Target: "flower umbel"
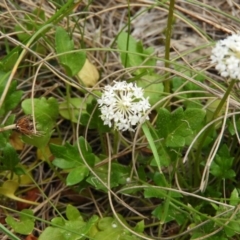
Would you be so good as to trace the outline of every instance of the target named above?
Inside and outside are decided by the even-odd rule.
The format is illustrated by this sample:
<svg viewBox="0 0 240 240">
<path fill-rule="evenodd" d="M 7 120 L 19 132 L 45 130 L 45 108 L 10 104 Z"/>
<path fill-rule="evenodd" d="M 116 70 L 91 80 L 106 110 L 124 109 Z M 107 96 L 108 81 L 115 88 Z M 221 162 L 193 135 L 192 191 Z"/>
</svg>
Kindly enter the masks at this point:
<svg viewBox="0 0 240 240">
<path fill-rule="evenodd" d="M 101 118 L 104 122 L 104 125 L 108 125 L 110 128 L 113 124 L 116 129 L 123 131 L 129 130 L 134 132 L 134 128 L 138 123 L 142 123 L 150 118 L 146 115 L 146 111 L 150 109 L 150 105 L 148 99 L 144 97 L 142 88 L 136 86 L 136 84 L 130 83 L 125 82 L 127 81 L 119 82 L 115 81 L 113 86 L 108 86 L 110 85 L 105 86 L 104 91 L 101 98 L 97 100 L 100 107 L 101 114 Z"/>
<path fill-rule="evenodd" d="M 216 63 L 216 67 L 215 68 L 220 72 L 221 76 L 226 77 L 230 77 L 234 79 L 240 80 L 240 33 L 236 34 L 234 34 L 228 37 L 227 38 L 216 43 L 216 45 L 212 51 L 212 53 L 211 57 L 212 63 Z"/>
</svg>

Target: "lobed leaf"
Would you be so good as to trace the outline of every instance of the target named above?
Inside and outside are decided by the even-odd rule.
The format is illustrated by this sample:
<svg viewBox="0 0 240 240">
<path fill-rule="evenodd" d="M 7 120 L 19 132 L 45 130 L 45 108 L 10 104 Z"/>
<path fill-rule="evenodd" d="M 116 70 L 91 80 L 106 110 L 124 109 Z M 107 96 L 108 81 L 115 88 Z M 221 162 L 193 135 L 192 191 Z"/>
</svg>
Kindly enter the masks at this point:
<svg viewBox="0 0 240 240">
<path fill-rule="evenodd" d="M 82 68 L 85 62 L 86 58 L 86 56 L 85 52 L 81 51 L 77 52 L 69 52 L 74 50 L 74 45 L 73 41 L 69 36 L 67 32 L 61 27 L 57 27 L 55 37 L 55 42 L 56 50 L 57 54 L 61 54 L 58 57 L 60 62 L 65 69 L 66 73 L 70 76 L 75 76 Z"/>
</svg>

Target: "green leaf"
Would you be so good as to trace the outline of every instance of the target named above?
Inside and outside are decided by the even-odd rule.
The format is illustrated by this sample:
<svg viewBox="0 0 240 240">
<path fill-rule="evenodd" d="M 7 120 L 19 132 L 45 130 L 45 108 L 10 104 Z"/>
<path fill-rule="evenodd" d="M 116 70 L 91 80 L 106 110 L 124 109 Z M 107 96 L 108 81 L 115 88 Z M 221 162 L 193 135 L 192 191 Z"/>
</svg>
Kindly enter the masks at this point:
<svg viewBox="0 0 240 240">
<path fill-rule="evenodd" d="M 193 108 L 189 108 L 185 110 L 184 115 L 184 120 L 182 121 L 186 121 L 189 125 L 192 130 L 198 130 L 206 115 L 206 111 L 202 110 L 203 109 Z"/>
<path fill-rule="evenodd" d="M 55 158 L 53 162 L 54 165 L 64 169 L 69 168 L 85 165 L 80 155 L 77 145 L 72 145 L 67 142 L 65 142 L 67 143 L 63 146 L 52 144 L 50 144 L 50 149 Z M 90 146 L 83 137 L 80 137 L 78 141 L 80 146 L 82 156 L 83 156 L 90 166 L 94 166 L 95 159 L 95 155 L 92 152 L 92 150 Z"/>
<path fill-rule="evenodd" d="M 49 123 L 49 120 L 51 120 L 55 121 L 58 116 L 59 111 L 58 102 L 55 98 L 51 97 L 47 99 L 43 97 L 42 98 L 30 99 L 25 99 L 22 103 L 22 108 L 26 115 L 27 114 L 31 114 L 33 113 L 32 110 L 34 107 L 34 112 L 35 116 L 40 116 L 41 124 L 43 121 L 43 124 Z"/>
<path fill-rule="evenodd" d="M 174 91 L 175 91 L 181 87 L 182 87 L 183 90 L 188 91 L 192 91 L 192 95 L 188 95 L 191 96 L 196 96 L 194 92 L 194 91 L 201 90 L 202 90 L 202 88 L 196 84 L 192 82 L 188 81 L 186 84 L 186 79 L 183 78 L 178 76 L 176 76 L 172 78 L 173 90 Z M 193 77 L 194 75 L 194 79 L 198 81 L 203 82 L 204 79 L 202 75 L 196 75 L 196 74 L 195 70 L 194 72 L 186 71 L 186 69 L 183 69 L 182 71 L 184 74 L 185 75 L 189 77 Z"/>
<path fill-rule="evenodd" d="M 231 193 L 230 197 L 230 201 L 229 204 L 235 206 L 237 206 L 238 205 L 240 201 L 239 197 L 239 193 L 237 189 L 235 187 L 234 189 Z"/>
<path fill-rule="evenodd" d="M 12 71 L 12 69 L 16 62 L 19 56 L 19 52 L 23 49 L 19 46 L 16 47 L 12 50 L 5 56 L 1 59 L 0 64 L 0 72 L 2 69 L 5 73 L 6 72 Z"/>
<path fill-rule="evenodd" d="M 162 223 L 167 223 L 171 221 L 175 221 L 180 225 L 181 225 L 187 220 L 185 219 L 190 217 L 188 215 L 187 217 L 184 213 L 183 215 L 183 211 L 179 211 L 177 208 L 172 205 L 169 205 L 167 209 L 167 211 L 166 218 L 163 218 L 163 217 L 165 214 L 166 209 L 165 202 L 164 203 L 156 207 L 152 212 L 153 216 L 154 216 Z"/>
<path fill-rule="evenodd" d="M 150 188 L 145 188 L 144 191 L 144 197 L 146 198 L 150 198 L 155 197 L 153 198 L 158 198 L 162 199 L 167 197 L 178 198 L 182 198 L 182 195 L 180 193 L 174 192 L 169 192 L 166 190 L 164 190 L 156 188 L 148 187 Z"/>
<path fill-rule="evenodd" d="M 95 215 L 93 215 L 88 221 L 86 225 L 85 224 L 83 231 L 84 231 L 86 236 L 86 233 L 89 237 L 90 236 L 96 232 L 97 231 L 97 227 L 96 227 L 98 220 L 99 222 L 99 217 Z M 91 238 L 92 237 L 88 238 L 91 239 Z"/>
<path fill-rule="evenodd" d="M 235 177 L 236 175 L 234 171 L 235 170 L 229 169 L 228 170 L 223 168 L 223 167 L 218 165 L 213 162 L 211 166 L 211 172 L 213 175 L 222 179 L 231 179 Z"/>
<path fill-rule="evenodd" d="M 19 91 L 15 90 L 17 89 L 17 81 L 13 80 L 15 81 L 12 81 L 10 87 L 8 91 L 8 94 L 5 100 L 5 103 L 7 107 L 7 111 L 8 110 L 12 109 L 17 106 L 17 105 L 20 101 L 23 93 L 23 91 Z M 5 89 L 5 86 L 4 87 Z"/>
<path fill-rule="evenodd" d="M 57 145 L 53 144 L 50 144 L 50 149 L 52 153 L 55 157 L 55 158 L 59 159 L 63 159 L 63 160 L 71 162 L 75 162 L 77 165 L 77 162 L 82 163 L 82 160 L 79 155 L 79 151 L 78 151 L 77 147 L 72 145 L 67 142 L 66 142 L 64 146 Z M 55 164 L 55 159 L 53 162 L 54 166 Z"/>
<path fill-rule="evenodd" d="M 64 169 L 68 169 L 72 168 L 76 166 L 76 162 L 75 161 L 71 161 L 70 159 L 70 162 L 68 158 L 68 160 L 60 158 L 55 158 L 53 161 L 53 165 L 54 165 L 59 168 Z M 51 147 L 52 149 L 55 147 Z"/>
<path fill-rule="evenodd" d="M 203 97 L 206 97 L 206 94 L 197 92 L 199 89 L 201 92 L 202 88 L 195 83 L 188 81 L 186 83 L 186 79 L 182 77 L 176 76 L 172 78 L 173 92 L 181 90 L 182 91 L 189 91 L 189 93 L 185 94 L 181 94 L 181 99 L 184 98 L 184 100 L 183 104 L 188 108 L 202 108 L 202 102 L 196 99 Z M 196 71 L 185 70 L 187 69 L 175 65 L 174 67 L 175 67 L 177 71 L 182 73 L 187 76 L 192 78 L 197 81 L 202 82 L 203 82 L 206 77 L 205 77 L 203 73 L 199 74 L 196 75 Z"/>
<path fill-rule="evenodd" d="M 111 178 L 110 186 L 111 188 L 119 186 L 121 184 L 125 184 L 126 182 L 126 180 L 130 173 L 130 171 L 129 167 L 123 166 L 117 163 L 112 163 L 111 174 L 110 178 Z M 106 165 L 103 166 L 94 168 L 94 171 L 103 182 L 107 184 L 108 178 L 108 166 Z M 107 191 L 107 189 L 94 175 L 90 175 L 87 179 L 86 181 L 96 188 L 96 189 L 100 189 L 106 191 Z"/>
<path fill-rule="evenodd" d="M 138 54 L 142 52 L 142 47 L 141 43 L 138 43 L 132 36 L 128 35 L 129 34 L 125 32 L 121 32 L 119 35 L 117 40 L 118 48 L 123 51 L 128 51 L 132 53 L 134 54 L 132 54 L 123 52 L 120 56 L 121 56 L 121 60 L 125 67 L 140 66 L 143 61 L 142 57 Z"/>
<path fill-rule="evenodd" d="M 67 186 L 71 186 L 80 182 L 86 177 L 87 177 L 89 173 L 89 168 L 88 170 L 87 166 L 81 165 L 83 166 L 76 167 L 70 171 L 70 172 L 67 177 L 66 182 Z"/>
<path fill-rule="evenodd" d="M 35 15 L 33 19 L 33 21 L 37 22 L 35 21 L 38 20 L 38 22 L 40 18 L 43 22 L 44 21 L 46 20 L 45 13 L 45 11 L 44 10 L 40 8 L 37 8 L 33 10 L 32 14 L 34 14 Z M 30 16 L 32 16 L 31 14 Z"/>
<path fill-rule="evenodd" d="M 153 180 L 156 185 L 159 186 L 165 187 L 169 187 L 170 186 L 166 184 L 166 181 L 163 175 L 164 174 L 158 173 L 160 172 L 155 172 L 153 176 Z"/>
<path fill-rule="evenodd" d="M 23 92 L 21 91 L 16 90 L 17 86 L 17 82 L 15 81 L 16 80 L 12 81 L 7 93 L 6 97 L 0 110 L 0 116 L 2 116 L 6 114 L 6 112 L 7 112 L 14 109 L 19 103 L 21 99 Z M 1 71 L 0 72 L 0 94 L 1 96 L 6 87 L 7 81 L 8 83 L 9 71 L 8 73 Z"/>
<path fill-rule="evenodd" d="M 144 79 L 146 79 L 147 80 L 143 80 L 143 78 L 142 78 L 136 81 L 138 86 L 143 88 L 144 90 L 144 95 L 146 98 L 149 97 L 149 101 L 150 105 L 153 105 L 159 101 L 163 96 L 164 88 L 163 89 L 163 85 L 160 81 L 159 83 L 159 75 L 152 73 L 151 75 L 149 74 L 144 76 Z"/>
<path fill-rule="evenodd" d="M 153 54 L 154 50 L 153 48 L 144 49 L 142 44 L 141 42 L 137 42 L 132 36 L 125 32 L 121 32 L 119 35 L 117 40 L 118 48 L 123 51 L 120 55 L 121 57 L 122 64 L 126 67 L 138 67 L 142 65 L 147 66 L 149 66 L 149 69 L 140 69 L 139 67 L 137 71 L 136 69 L 136 74 L 140 74 L 140 73 L 148 71 L 149 72 L 153 72 L 154 68 L 151 67 L 156 66 L 156 59 L 149 57 Z M 147 62 L 145 60 L 148 58 Z M 147 56 L 142 56 L 145 55 Z"/>
<path fill-rule="evenodd" d="M 17 35 L 18 39 L 22 42 L 26 42 L 30 37 L 30 34 L 25 31 L 21 25 L 16 25 L 15 27 L 15 31 L 18 32 Z M 10 59 L 14 59 L 15 56 L 14 55 L 17 54 L 16 56 L 17 56 L 20 54 L 16 51 L 14 52 L 10 55 L 11 57 L 12 58 L 8 57 L 10 58 L 6 60 L 10 61 Z"/>
<path fill-rule="evenodd" d="M 34 227 L 34 220 L 31 216 L 33 216 L 33 214 L 32 210 L 26 209 L 24 209 L 20 214 L 20 219 L 19 221 L 15 220 L 12 216 L 7 216 L 6 220 L 7 224 L 13 228 L 15 232 L 25 235 L 27 235 L 31 233 L 33 231 Z M 30 215 L 30 216 L 26 216 L 25 214 Z"/>
<path fill-rule="evenodd" d="M 6 131 L 1 133 L 0 134 L 0 149 L 3 149 L 9 140 L 8 141 L 8 136 L 6 136 Z"/>
<path fill-rule="evenodd" d="M 88 126 L 89 129 L 98 129 L 99 132 L 102 133 L 110 132 L 111 130 L 112 129 L 107 126 L 109 125 L 104 125 L 103 122 L 100 117 L 101 114 L 99 108 L 96 108 L 97 101 L 95 100 L 97 99 L 92 99 L 94 100 L 90 102 L 92 103 L 87 104 L 87 113 L 83 113 L 81 116 L 81 117 L 80 121 L 83 126 Z"/>
<path fill-rule="evenodd" d="M 12 130 L 7 130 L 9 131 L 0 132 L 0 149 L 2 150 L 6 145 L 8 141 L 9 143 L 9 138 L 11 134 Z M 10 115 L 5 122 L 4 126 L 12 125 L 15 121 L 15 115 Z M 3 127 L 2 125 L 1 127 Z"/>
<path fill-rule="evenodd" d="M 79 141 L 80 149 L 81 152 L 79 152 L 77 145 L 72 145 L 68 143 L 67 143 L 63 146 L 52 144 L 50 144 L 50 149 L 55 158 L 53 162 L 53 165 L 63 169 L 71 169 L 67 177 L 66 181 L 68 186 L 76 184 L 80 182 L 86 177 L 87 177 L 89 173 L 89 169 L 88 168 L 85 164 L 82 158 L 83 157 L 91 167 L 93 167 L 95 162 L 95 156 L 92 152 L 92 150 L 90 146 L 83 137 L 80 137 L 78 141 Z"/>
<path fill-rule="evenodd" d="M 166 144 L 167 147 L 181 147 L 185 146 L 185 139 L 186 135 L 185 137 L 175 134 L 170 135 L 167 139 Z"/>
<path fill-rule="evenodd" d="M 145 227 L 144 220 L 143 220 L 139 222 L 138 222 L 135 227 L 134 230 L 139 233 L 142 233 L 144 231 Z"/>
<path fill-rule="evenodd" d="M 18 39 L 22 42 L 26 42 L 31 36 L 29 32 L 28 34 L 26 31 L 26 28 L 30 33 L 30 31 L 33 32 L 40 28 L 42 25 L 40 22 L 44 23 L 45 21 L 45 11 L 40 8 L 37 8 L 30 13 L 31 14 L 26 13 L 24 17 L 24 21 L 20 24 L 15 26 L 15 31 L 18 32 L 17 35 Z"/>
<path fill-rule="evenodd" d="M 59 111 L 60 115 L 66 119 L 70 120 L 71 122 L 78 123 L 78 118 L 80 111 L 79 109 L 81 108 L 81 114 L 86 114 L 86 107 L 87 101 L 83 102 L 83 98 L 79 98 L 81 97 L 77 98 L 72 98 L 68 99 L 65 101 L 59 104 Z"/>
<path fill-rule="evenodd" d="M 217 154 L 211 166 L 210 172 L 216 177 L 218 177 L 222 179 L 231 179 L 235 177 L 236 175 L 235 171 L 232 168 L 231 170 L 234 158 L 230 156 L 230 153 L 228 147 L 224 144 L 220 149 Z"/>
<path fill-rule="evenodd" d="M 171 149 L 164 146 L 163 144 L 159 143 L 158 152 L 157 150 L 159 157 L 160 160 L 161 158 L 161 166 L 165 166 L 166 167 L 172 164 L 172 161 L 173 163 L 176 158 L 177 160 L 177 152 L 175 151 L 171 151 Z M 155 158 L 153 158 L 150 164 L 152 165 L 150 166 L 157 166 Z"/>
<path fill-rule="evenodd" d="M 234 125 L 232 120 L 230 121 L 229 119 L 227 122 L 227 126 L 229 131 L 232 136 L 236 134 L 236 130 L 238 132 L 240 132 L 240 119 L 236 117 L 236 120 Z M 235 127 L 236 125 L 236 129 Z"/>
<path fill-rule="evenodd" d="M 15 65 L 17 60 L 19 56 L 19 55 L 18 51 L 14 51 L 14 52 L 11 53 L 13 54 L 8 54 L 2 61 L 3 70 L 6 71 L 11 71 L 14 66 Z"/>
<path fill-rule="evenodd" d="M 19 157 L 15 149 L 8 143 L 6 143 L 6 144 L 2 151 L 2 156 L 0 156 L 0 170 L 2 171 L 9 170 L 13 172 L 15 168 L 20 161 Z"/>
<path fill-rule="evenodd" d="M 85 137 L 80 136 L 78 140 L 79 142 L 80 147 L 82 155 L 85 156 L 86 156 L 91 153 L 92 153 L 92 149 L 90 145 L 84 138 Z"/>
<path fill-rule="evenodd" d="M 48 227 L 44 229 L 44 230 L 39 237 L 39 240 L 51 240 L 55 239 L 64 240 L 68 240 L 64 237 L 63 233 L 64 232 L 60 230 L 62 229 L 52 227 Z M 66 233 L 67 235 L 67 232 Z"/>
<path fill-rule="evenodd" d="M 160 108 L 158 112 L 158 115 L 156 123 L 156 127 L 160 138 L 163 137 L 165 139 L 167 138 L 168 134 L 170 131 L 170 124 L 171 114 L 168 110 L 164 108 Z"/>
<path fill-rule="evenodd" d="M 154 56 L 153 58 L 152 56 L 155 50 L 153 47 L 149 47 L 145 49 L 143 46 L 143 54 L 147 55 L 146 56 L 145 58 L 144 56 L 144 66 L 152 66 L 152 67 L 156 66 L 157 60 Z M 154 72 L 154 68 L 149 68 L 148 71 L 148 73 L 152 73 Z"/>
<path fill-rule="evenodd" d="M 164 109 L 160 109 L 159 114 L 159 116 L 157 122 L 157 126 L 159 129 L 160 136 L 164 137 L 165 137 L 166 145 L 168 147 L 183 147 L 185 144 L 185 137 L 193 133 L 189 126 L 187 122 L 183 121 L 184 117 L 184 113 L 182 108 L 178 108 L 172 113 L 168 112 L 168 110 Z M 164 129 L 164 136 L 163 135 L 161 131 Z"/>
<path fill-rule="evenodd" d="M 76 52 L 68 53 L 73 50 L 74 50 L 74 45 L 73 40 L 71 40 L 67 32 L 61 27 L 57 27 L 56 31 L 55 40 L 57 54 L 62 54 L 58 56 L 60 62 L 65 69 L 66 73 L 70 76 L 74 76 L 80 71 L 84 64 L 86 59 L 86 55 L 85 52 Z"/>
<path fill-rule="evenodd" d="M 232 239 L 232 237 L 240 234 L 239 224 L 240 224 L 239 220 L 237 219 L 238 220 L 233 220 L 229 222 L 225 227 L 224 225 L 224 231 L 226 234 L 228 238 L 228 239 Z"/>
<path fill-rule="evenodd" d="M 194 136 L 195 130 L 198 129 L 203 120 L 205 116 L 205 111 L 197 108 L 195 109 L 188 109 L 185 111 L 181 108 L 176 109 L 174 112 L 170 113 L 167 109 L 161 108 L 158 113 L 158 117 L 156 123 L 158 131 L 159 138 L 164 138 L 165 143 L 167 147 L 184 147 L 186 144 L 186 138 L 190 136 Z"/>
<path fill-rule="evenodd" d="M 133 235 L 125 228 L 118 222 L 118 220 L 111 217 L 105 217 L 101 219 L 100 219 L 98 224 L 98 228 L 99 230 L 92 238 L 92 239 L 97 240 L 111 240 L 115 239 L 122 240 L 139 240 L 139 238 Z M 120 215 L 117 216 L 129 227 L 124 218 Z"/>
<path fill-rule="evenodd" d="M 65 219 L 64 219 L 61 217 L 54 217 L 51 221 L 51 223 L 55 224 L 53 225 L 58 225 L 59 227 L 63 227 L 65 224 Z"/>
<path fill-rule="evenodd" d="M 68 204 L 66 210 L 66 215 L 69 221 L 70 220 L 75 220 L 79 218 L 80 217 L 81 217 L 80 213 L 79 213 L 78 209 L 70 204 Z"/>
<path fill-rule="evenodd" d="M 63 220 L 62 218 L 58 217 L 52 219 L 52 224 L 60 226 L 58 227 L 47 227 L 42 233 L 39 238 L 39 240 L 73 240 L 86 239 L 85 236 L 89 236 L 91 234 L 91 230 L 96 224 L 98 220 L 98 217 L 94 215 L 87 221 L 89 222 L 84 222 L 82 217 L 78 210 L 74 207 L 70 205 L 68 205 L 66 211 L 66 213 L 68 220 Z"/>
</svg>

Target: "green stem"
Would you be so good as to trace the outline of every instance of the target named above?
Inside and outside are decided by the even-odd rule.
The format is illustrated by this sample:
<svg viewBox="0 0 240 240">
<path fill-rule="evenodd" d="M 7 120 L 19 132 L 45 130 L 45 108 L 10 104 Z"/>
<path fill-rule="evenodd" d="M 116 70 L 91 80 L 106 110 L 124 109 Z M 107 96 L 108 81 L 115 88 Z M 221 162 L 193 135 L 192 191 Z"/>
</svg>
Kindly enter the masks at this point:
<svg viewBox="0 0 240 240">
<path fill-rule="evenodd" d="M 118 150 L 120 138 L 119 131 L 114 130 L 114 142 L 113 149 L 113 153 L 116 154 L 118 153 Z"/>
<path fill-rule="evenodd" d="M 199 166 L 200 166 L 201 155 L 201 151 L 207 136 L 209 136 L 215 125 L 216 124 L 212 124 L 206 129 L 199 143 L 198 148 L 196 153 L 195 170 L 195 178 L 194 180 L 195 184 L 198 184 L 198 179 L 202 178 L 201 177 Z M 229 85 L 225 93 L 218 106 L 213 114 L 211 121 L 212 121 L 218 117 L 218 115 L 222 109 L 236 81 L 237 80 L 232 80 Z"/>
<path fill-rule="evenodd" d="M 154 142 L 154 140 L 150 132 L 149 127 L 148 127 L 146 122 L 142 124 L 142 129 L 148 142 L 151 149 L 153 153 L 153 155 L 159 170 L 159 172 L 161 175 L 163 182 L 166 185 L 164 186 L 169 186 L 166 179 L 165 178 L 164 174 L 162 173 L 161 166 L 161 162 L 159 156 L 158 151 Z"/>
<path fill-rule="evenodd" d="M 74 6 L 75 6 L 74 1 L 75 0 L 69 0 L 66 4 L 61 7 L 63 8 L 61 8 L 50 18 L 49 18 L 45 24 L 50 24 L 50 23 L 54 24 L 58 22 L 70 12 L 71 12 Z"/>
<path fill-rule="evenodd" d="M 128 52 L 129 48 L 129 44 L 131 29 L 131 17 L 130 4 L 130 0 L 128 0 L 128 24 L 127 22 L 128 26 L 128 32 L 126 44 L 126 49 Z M 126 69 L 129 60 L 128 53 L 126 53 L 126 57 L 125 59 L 124 66 Z"/>
<path fill-rule="evenodd" d="M 168 15 L 168 19 L 166 33 L 165 53 L 165 67 L 168 68 L 170 67 L 170 61 L 169 63 L 170 53 L 170 48 L 171 40 L 172 30 L 173 16 L 174 10 L 175 0 L 170 0 Z M 169 79 L 170 74 L 168 73 L 170 72 L 166 72 L 165 75 L 167 80 L 164 83 L 164 90 L 166 93 L 170 93 L 171 89 L 171 83 Z"/>
<path fill-rule="evenodd" d="M 0 223 L 0 232 L 4 233 L 6 235 L 12 240 L 20 240 L 20 238 L 19 238 L 15 235 L 3 225 Z"/>
</svg>

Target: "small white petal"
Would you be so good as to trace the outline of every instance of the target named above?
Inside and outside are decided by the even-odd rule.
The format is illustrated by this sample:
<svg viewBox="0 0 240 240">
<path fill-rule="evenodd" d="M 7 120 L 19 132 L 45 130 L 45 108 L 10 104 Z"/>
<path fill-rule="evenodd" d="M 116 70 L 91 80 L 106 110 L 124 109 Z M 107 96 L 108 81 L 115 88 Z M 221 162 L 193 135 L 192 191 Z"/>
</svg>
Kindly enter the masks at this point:
<svg viewBox="0 0 240 240">
<path fill-rule="evenodd" d="M 234 34 L 230 36 L 223 40 L 217 41 L 216 45 L 212 51 L 211 60 L 211 62 L 216 64 L 215 68 L 219 71 L 220 75 L 224 77 L 230 77 L 234 79 L 240 80 L 240 34 L 238 33 L 239 34 Z"/>
<path fill-rule="evenodd" d="M 98 101 L 99 106 L 101 113 L 101 118 L 105 125 L 111 127 L 113 124 L 116 129 L 123 131 L 129 130 L 130 131 L 134 131 L 134 127 L 138 124 L 143 122 L 149 119 L 146 113 L 151 107 L 149 103 L 148 98 L 144 98 L 143 89 L 139 87 L 137 87 L 135 83 L 128 83 L 124 81 L 122 82 L 114 82 L 114 86 L 107 85 L 104 89 L 102 96 Z"/>
</svg>

